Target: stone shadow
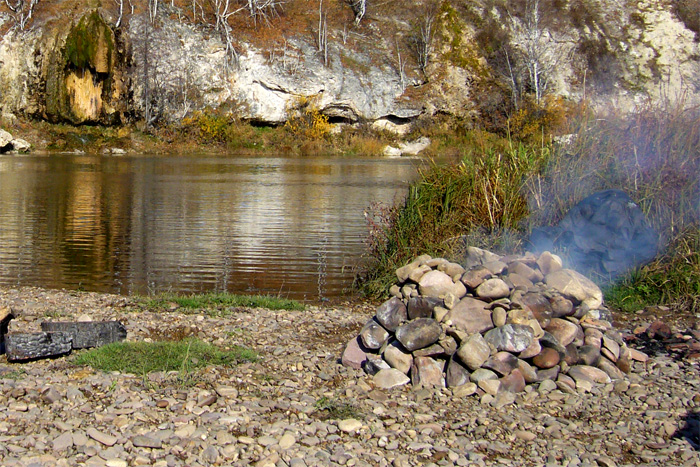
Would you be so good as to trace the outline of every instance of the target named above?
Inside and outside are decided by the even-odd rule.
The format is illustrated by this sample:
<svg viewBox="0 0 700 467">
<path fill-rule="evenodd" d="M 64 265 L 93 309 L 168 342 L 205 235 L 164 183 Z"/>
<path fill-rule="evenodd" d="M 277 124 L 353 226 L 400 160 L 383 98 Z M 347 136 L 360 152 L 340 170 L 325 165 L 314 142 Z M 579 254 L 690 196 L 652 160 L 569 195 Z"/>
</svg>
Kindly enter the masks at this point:
<svg viewBox="0 0 700 467">
<path fill-rule="evenodd" d="M 682 419 L 682 423 L 680 427 L 673 436 L 676 438 L 686 439 L 695 451 L 700 451 L 700 410 L 695 410 L 690 412 Z"/>
</svg>

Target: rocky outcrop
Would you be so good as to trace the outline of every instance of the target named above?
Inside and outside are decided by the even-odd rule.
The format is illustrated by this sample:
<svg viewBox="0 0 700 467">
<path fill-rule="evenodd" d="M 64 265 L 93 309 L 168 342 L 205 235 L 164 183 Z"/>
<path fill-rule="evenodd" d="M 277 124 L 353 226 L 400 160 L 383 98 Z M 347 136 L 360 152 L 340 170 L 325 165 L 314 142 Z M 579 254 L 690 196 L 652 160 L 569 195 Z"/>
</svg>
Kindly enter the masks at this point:
<svg viewBox="0 0 700 467">
<path fill-rule="evenodd" d="M 43 28 L 21 33 L 15 30 L 10 31 L 0 43 L 0 106 L 4 111 L 46 119 L 53 122 L 66 122 L 74 124 L 115 124 L 123 121 L 128 105 L 125 85 L 127 60 L 120 52 L 115 34 L 98 10 L 90 10 L 74 21 L 64 18 L 49 22 Z"/>
<path fill-rule="evenodd" d="M 476 120 L 509 100 L 509 86 L 484 44 L 479 43 L 479 25 L 492 24 L 505 27 L 512 51 L 524 50 L 531 35 L 526 22 L 497 14 L 477 2 L 468 16 L 445 10 L 436 25 L 440 30 L 424 70 L 406 69 L 406 57 L 397 53 L 398 38 L 385 37 L 368 17 L 363 45 L 354 47 L 345 44 L 349 31 L 338 32 L 323 55 L 308 34 L 291 34 L 283 42 L 257 47 L 243 38 L 236 38 L 237 60 L 233 59 L 217 32 L 176 19 L 183 13 L 165 4 L 154 28 L 144 14 L 131 14 L 118 29 L 107 8 L 65 12 L 75 17 L 52 19 L 28 31 L 9 30 L 0 41 L 0 107 L 5 111 L 70 123 L 115 123 L 128 119 L 181 119 L 194 109 L 225 107 L 244 119 L 270 124 L 284 123 L 302 100 L 313 99 L 318 110 L 333 122 L 400 122 L 402 126 L 423 115 L 445 114 Z M 700 73 L 700 47 L 693 34 L 665 5 L 648 2 L 627 4 L 608 0 L 582 18 L 559 18 L 550 25 L 538 25 L 536 51 L 544 71 L 542 86 L 547 92 L 574 99 L 583 97 L 606 106 L 613 100 L 630 105 L 648 97 L 683 96 L 691 102 L 698 100 L 696 78 Z M 400 19 L 381 18 L 406 35 L 407 27 Z M 574 8 L 564 1 L 561 11 L 574 16 Z M 489 94 L 485 89 L 500 89 L 500 101 Z M 526 59 L 519 68 L 525 77 Z"/>
<path fill-rule="evenodd" d="M 31 146 L 28 142 L 23 139 L 19 138 L 15 138 L 8 132 L 4 130 L 0 129 L 0 154 L 5 153 L 15 153 L 28 152 Z"/>
</svg>

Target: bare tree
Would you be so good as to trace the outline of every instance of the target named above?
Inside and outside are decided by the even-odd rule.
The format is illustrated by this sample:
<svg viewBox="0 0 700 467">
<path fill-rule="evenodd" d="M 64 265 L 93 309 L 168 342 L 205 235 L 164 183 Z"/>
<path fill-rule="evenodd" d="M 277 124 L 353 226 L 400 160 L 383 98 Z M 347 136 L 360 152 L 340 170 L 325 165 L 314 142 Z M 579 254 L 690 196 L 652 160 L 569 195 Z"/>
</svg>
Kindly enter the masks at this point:
<svg viewBox="0 0 700 467">
<path fill-rule="evenodd" d="M 158 3 L 159 0 L 148 0 L 148 9 L 149 17 L 151 24 L 155 24 L 156 18 L 157 18 L 158 8 L 159 4 Z"/>
<path fill-rule="evenodd" d="M 561 58 L 561 54 L 554 39 L 549 31 L 543 27 L 539 0 L 527 0 L 525 15 L 521 20 L 509 14 L 509 18 L 511 25 L 513 47 L 517 53 L 518 57 L 510 57 L 509 60 L 520 60 L 527 71 L 528 82 L 538 104 L 547 90 L 550 77 Z"/>
<path fill-rule="evenodd" d="M 425 11 L 420 15 L 418 20 L 414 22 L 412 31 L 408 38 L 408 44 L 410 49 L 413 53 L 420 71 L 425 76 L 427 67 L 430 62 L 433 46 L 436 24 L 439 12 L 439 6 L 438 2 L 431 2 L 425 7 Z"/>
<path fill-rule="evenodd" d="M 327 23 L 327 14 L 322 11 L 323 0 L 319 0 L 319 15 L 318 46 L 318 50 L 321 54 L 324 65 L 328 65 L 328 46 Z"/>
<path fill-rule="evenodd" d="M 14 15 L 16 23 L 19 26 L 20 30 L 24 30 L 27 24 L 32 17 L 35 8 L 39 1 L 40 0 L 5 0 L 5 3 L 8 8 Z"/>
<path fill-rule="evenodd" d="M 367 0 L 345 0 L 350 6 L 354 14 L 354 22 L 357 27 L 366 14 Z"/>
</svg>

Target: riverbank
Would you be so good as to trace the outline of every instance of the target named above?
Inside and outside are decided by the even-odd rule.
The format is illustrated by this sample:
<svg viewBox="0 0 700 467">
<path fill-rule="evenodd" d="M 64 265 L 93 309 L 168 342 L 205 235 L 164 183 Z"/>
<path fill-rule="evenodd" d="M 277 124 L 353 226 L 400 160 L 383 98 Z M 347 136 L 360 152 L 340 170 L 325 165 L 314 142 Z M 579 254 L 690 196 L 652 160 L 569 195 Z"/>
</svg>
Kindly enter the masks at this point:
<svg viewBox="0 0 700 467">
<path fill-rule="evenodd" d="M 243 345 L 259 353 L 259 360 L 229 368 L 211 367 L 193 374 L 185 384 L 175 373 L 142 375 L 106 374 L 73 364 L 71 356 L 14 365 L 0 359 L 0 463 L 5 466 L 143 465 L 172 466 L 248 465 L 273 466 L 356 465 L 573 465 L 699 465 L 698 437 L 700 376 L 696 362 L 659 354 L 644 365 L 636 362 L 628 379 L 594 387 L 590 394 L 567 393 L 547 386 L 516 395 L 515 402 L 501 407 L 477 396 L 458 397 L 451 389 L 415 391 L 408 387 L 385 391 L 374 388 L 370 376 L 337 363 L 345 344 L 375 312 L 374 304 L 342 302 L 332 306 L 308 306 L 303 312 L 240 308 L 225 318 L 212 316 L 201 310 L 188 314 L 177 308 L 167 312 L 153 312 L 136 298 L 102 294 L 26 288 L 0 290 L 0 306 L 9 305 L 16 314 L 9 331 L 37 331 L 41 320 L 73 320 L 88 316 L 94 320 L 119 320 L 127 327 L 127 341 L 158 340 L 178 335 L 191 335 L 218 346 Z M 621 329 L 630 329 L 662 319 L 678 332 L 695 326 L 698 316 L 678 314 L 670 316 L 661 308 L 645 314 L 617 316 Z"/>
</svg>

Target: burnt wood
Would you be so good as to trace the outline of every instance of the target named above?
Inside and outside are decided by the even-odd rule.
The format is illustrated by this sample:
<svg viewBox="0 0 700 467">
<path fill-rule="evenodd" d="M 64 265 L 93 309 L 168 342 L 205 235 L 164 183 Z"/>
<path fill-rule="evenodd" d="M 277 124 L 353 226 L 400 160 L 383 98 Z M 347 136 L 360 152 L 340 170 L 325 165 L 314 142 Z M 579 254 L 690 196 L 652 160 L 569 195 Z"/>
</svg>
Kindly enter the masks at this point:
<svg viewBox="0 0 700 467">
<path fill-rule="evenodd" d="M 71 334 L 66 332 L 40 332 L 38 333 L 10 333 L 5 336 L 5 349 L 8 361 L 18 361 L 57 356 L 69 353 L 71 350 Z"/>
<path fill-rule="evenodd" d="M 41 322 L 41 329 L 46 332 L 64 332 L 72 335 L 72 349 L 78 349 L 97 347 L 119 341 L 125 340 L 127 335 L 126 329 L 122 323 L 118 321 L 90 321 L 86 322 Z"/>
</svg>

